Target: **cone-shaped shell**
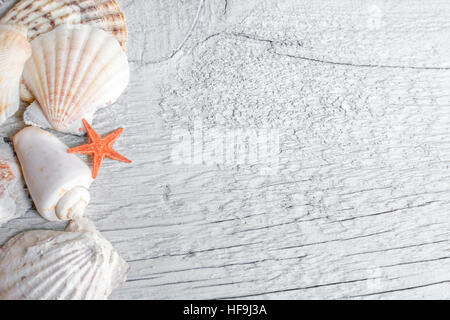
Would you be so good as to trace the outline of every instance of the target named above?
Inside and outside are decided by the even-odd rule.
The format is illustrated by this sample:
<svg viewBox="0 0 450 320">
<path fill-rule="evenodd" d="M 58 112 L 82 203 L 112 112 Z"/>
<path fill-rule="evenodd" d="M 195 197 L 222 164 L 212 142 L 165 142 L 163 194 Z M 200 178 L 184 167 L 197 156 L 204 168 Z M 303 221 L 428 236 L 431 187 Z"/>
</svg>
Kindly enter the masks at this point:
<svg viewBox="0 0 450 320">
<path fill-rule="evenodd" d="M 129 267 L 107 240 L 90 227 L 78 226 L 78 221 L 71 224 L 66 232 L 52 231 L 29 231 L 18 235 L 7 242 L 0 250 L 0 299 L 19 300 L 94 300 L 107 299 L 114 289 L 123 283 L 126 279 Z"/>
<path fill-rule="evenodd" d="M 4 122 L 10 117 L 16 113 L 19 108 L 20 102 L 19 87 L 20 89 L 21 78 L 25 63 L 31 55 L 31 46 L 26 37 L 26 29 L 20 26 L 16 26 L 5 24 L 0 24 L 0 124 Z"/>
<path fill-rule="evenodd" d="M 115 0 L 32 0 L 23 0 L 19 2 L 1 18 L 0 23 L 10 23 L 23 25 L 29 29 L 28 38 L 32 40 L 41 34 L 49 32 L 57 26 L 64 24 L 73 24 L 71 25 L 86 24 L 105 30 L 115 36 L 125 50 L 128 36 L 125 15 Z"/>
<path fill-rule="evenodd" d="M 15 150 L 19 159 L 27 186 L 38 212 L 49 221 L 70 220 L 82 216 L 90 200 L 89 187 L 93 181 L 91 171 L 87 165 L 75 155 L 67 153 L 68 147 L 52 134 L 36 127 L 27 127 L 14 136 L 13 140 Z"/>
<path fill-rule="evenodd" d="M 31 208 L 31 202 L 26 192 L 20 168 L 16 158 L 10 145 L 0 140 L 0 226 L 8 221 L 22 216 L 27 210 Z"/>
<path fill-rule="evenodd" d="M 102 30 L 88 26 L 81 26 L 73 27 L 66 25 L 61 25 L 52 31 L 37 38 L 32 43 L 33 55 L 25 66 L 23 78 L 27 87 L 35 97 L 48 121 L 54 129 L 62 132 L 73 133 L 74 124 L 79 123 L 84 116 L 93 114 L 100 108 L 114 103 L 125 89 L 128 84 L 130 72 L 126 54 L 122 51 L 116 39 Z"/>
</svg>

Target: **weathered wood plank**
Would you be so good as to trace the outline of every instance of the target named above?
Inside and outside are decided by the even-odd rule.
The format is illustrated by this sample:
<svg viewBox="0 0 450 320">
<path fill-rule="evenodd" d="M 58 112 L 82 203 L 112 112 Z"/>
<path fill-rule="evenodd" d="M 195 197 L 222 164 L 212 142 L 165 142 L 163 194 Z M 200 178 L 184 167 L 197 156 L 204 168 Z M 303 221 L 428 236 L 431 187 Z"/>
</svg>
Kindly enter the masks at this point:
<svg viewBox="0 0 450 320">
<path fill-rule="evenodd" d="M 450 110 L 450 44 L 447 40 L 450 29 L 450 5 L 445 1 L 422 2 L 413 0 L 401 2 L 323 1 L 161 1 L 125 1 L 120 2 L 126 12 L 130 28 L 129 54 L 133 69 L 132 81 L 127 91 L 111 109 L 101 111 L 94 124 L 103 133 L 124 125 L 125 134 L 116 147 L 135 162 L 132 167 L 108 161 L 92 189 L 93 201 L 87 214 L 133 267 L 128 282 L 112 296 L 117 299 L 166 298 L 448 298 L 450 256 L 448 210 L 449 206 Z M 215 129 L 216 137 L 236 129 L 276 129 L 280 133 L 279 170 L 274 174 L 261 174 L 264 163 L 235 164 L 231 162 L 215 165 L 175 164 L 171 156 L 178 145 L 173 136 L 179 128 L 193 131 L 199 122 L 205 131 Z M 27 216 L 0 227 L 0 242 L 25 229 L 64 227 L 45 222 L 32 211 Z M 1 128 L 1 134 L 12 134 L 21 127 L 20 114 Z M 83 139 L 61 136 L 70 146 L 80 143 Z M 212 141 L 213 136 L 204 144 L 207 151 L 218 147 Z"/>
</svg>

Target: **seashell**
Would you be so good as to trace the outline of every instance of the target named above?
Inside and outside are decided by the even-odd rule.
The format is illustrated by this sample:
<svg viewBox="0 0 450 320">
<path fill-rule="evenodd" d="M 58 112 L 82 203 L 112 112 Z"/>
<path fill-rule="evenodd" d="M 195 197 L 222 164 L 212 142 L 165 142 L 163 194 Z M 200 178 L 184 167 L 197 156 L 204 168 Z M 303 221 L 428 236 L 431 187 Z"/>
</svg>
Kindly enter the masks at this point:
<svg viewBox="0 0 450 320">
<path fill-rule="evenodd" d="M 0 23 L 12 23 L 22 25 L 29 29 L 28 36 L 30 41 L 42 34 L 50 31 L 62 24 L 70 24 L 74 25 L 85 24 L 100 28 L 113 35 L 119 42 L 125 52 L 128 39 L 128 33 L 125 15 L 118 4 L 115 0 L 80 0 L 76 1 L 70 0 L 42 0 L 38 1 L 28 0 L 21 0 L 0 19 Z M 22 101 L 29 103 L 34 102 L 34 97 L 23 83 L 20 88 L 20 97 Z"/>
<path fill-rule="evenodd" d="M 129 266 L 106 239 L 99 234 L 91 224 L 83 219 L 71 223 L 65 232 L 42 230 L 24 232 L 9 240 L 0 250 L 0 299 L 5 300 L 106 300 L 112 292 L 115 289 L 125 282 L 129 270 Z"/>
<path fill-rule="evenodd" d="M 14 145 L 24 176 L 25 181 L 38 212 L 49 221 L 69 220 L 81 217 L 90 201 L 89 188 L 93 181 L 91 171 L 87 165 L 75 155 L 67 153 L 68 147 L 52 134 L 36 127 L 27 127 L 15 135 L 13 139 Z"/>
<path fill-rule="evenodd" d="M 41 108 L 38 102 L 34 100 L 25 111 L 23 117 L 25 124 L 39 127 L 45 129 L 54 129 L 48 121 Z M 64 130 L 64 132 L 76 135 L 81 135 L 85 134 L 85 128 L 82 121 L 76 121 L 69 127 Z M 86 119 L 89 123 L 93 123 L 94 113 L 84 114 L 82 118 Z"/>
<path fill-rule="evenodd" d="M 102 30 L 88 26 L 75 26 L 61 25 L 52 31 L 39 37 L 32 41 L 33 56 L 25 66 L 23 77 L 27 87 L 36 98 L 40 108 L 33 107 L 25 114 L 25 120 L 30 124 L 46 128 L 49 124 L 55 129 L 65 133 L 84 134 L 82 119 L 93 115 L 98 109 L 114 103 L 119 97 L 128 85 L 130 72 L 127 56 L 121 49 L 116 39 Z M 46 119 L 46 123 L 36 122 L 36 119 L 42 119 L 42 113 Z"/>
<path fill-rule="evenodd" d="M 20 86 L 20 100 L 26 103 L 31 104 L 35 99 L 31 92 L 28 90 L 22 78 Z"/>
<path fill-rule="evenodd" d="M 31 202 L 25 190 L 25 186 L 22 177 L 21 171 L 18 162 L 10 145 L 0 140 L 0 225 L 1 225 L 11 220 L 19 217 L 26 213 L 31 207 Z"/>
<path fill-rule="evenodd" d="M 0 24 L 0 124 L 4 122 L 10 117 L 16 113 L 19 108 L 20 102 L 19 89 L 24 65 L 31 55 L 31 46 L 26 37 L 26 31 L 23 27 L 4 24 Z"/>
<path fill-rule="evenodd" d="M 50 31 L 62 24 L 70 24 L 74 25 L 85 24 L 93 26 L 97 28 L 102 29 L 116 37 L 125 51 L 128 35 L 125 16 L 118 3 L 114 0 L 39 0 L 41 1 L 26 0 L 20 1 L 0 19 L 0 23 L 10 23 L 19 24 L 25 26 L 29 31 L 28 37 L 31 41 L 42 34 Z"/>
</svg>

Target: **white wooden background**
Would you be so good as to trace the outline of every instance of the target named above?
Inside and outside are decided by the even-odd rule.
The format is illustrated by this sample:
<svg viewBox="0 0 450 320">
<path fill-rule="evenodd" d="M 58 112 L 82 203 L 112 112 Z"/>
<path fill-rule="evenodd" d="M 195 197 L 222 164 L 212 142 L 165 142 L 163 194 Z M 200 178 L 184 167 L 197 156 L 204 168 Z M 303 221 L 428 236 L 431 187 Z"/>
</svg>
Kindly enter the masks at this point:
<svg viewBox="0 0 450 320">
<path fill-rule="evenodd" d="M 121 0 L 130 28 L 129 57 L 132 67 L 132 82 L 117 104 L 100 112 L 93 125 L 102 134 L 124 125 L 125 133 L 117 145 L 118 150 L 135 161 L 132 166 L 108 160 L 91 190 L 93 199 L 87 214 L 131 266 L 128 282 L 113 294 L 112 299 L 321 298 L 450 298 L 450 2 L 445 0 L 362 1 L 252 0 Z M 281 131 L 280 168 L 278 175 L 261 175 L 259 165 L 175 165 L 170 156 L 173 149 L 172 134 L 175 128 L 190 129 L 200 117 L 205 128 L 273 128 Z M 31 210 L 27 215 L 0 228 L 0 243 L 26 229 L 62 229 L 64 224 L 47 223 Z M 23 127 L 20 113 L 1 128 L 1 135 L 9 136 Z M 71 147 L 83 143 L 83 138 L 61 136 Z M 4 9 L 15 1 L 5 1 Z"/>
</svg>

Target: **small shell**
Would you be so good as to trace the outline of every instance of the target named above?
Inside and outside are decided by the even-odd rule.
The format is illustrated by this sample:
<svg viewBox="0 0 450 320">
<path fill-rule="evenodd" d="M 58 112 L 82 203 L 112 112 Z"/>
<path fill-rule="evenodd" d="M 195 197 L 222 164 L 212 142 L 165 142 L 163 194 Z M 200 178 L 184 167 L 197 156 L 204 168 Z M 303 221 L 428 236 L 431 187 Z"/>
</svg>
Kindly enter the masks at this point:
<svg viewBox="0 0 450 320">
<path fill-rule="evenodd" d="M 74 25 L 85 24 L 93 26 L 104 30 L 115 36 L 125 51 L 128 35 L 125 16 L 118 3 L 114 0 L 42 0 L 38 1 L 32 0 L 21 0 L 9 11 L 5 15 L 0 21 L 0 23 L 9 23 L 20 24 L 29 29 L 29 39 L 32 40 L 42 34 L 50 31 L 61 24 L 70 24 Z"/>
<path fill-rule="evenodd" d="M 19 108 L 20 102 L 19 89 L 24 65 L 31 55 L 31 46 L 26 37 L 26 31 L 23 27 L 4 24 L 0 24 L 0 124 L 4 122 L 10 117 L 16 113 Z"/>
<path fill-rule="evenodd" d="M 6 143 L 0 140 L 0 226 L 10 220 L 20 217 L 31 208 L 31 202 L 26 192 L 19 165 L 11 147 Z"/>
<path fill-rule="evenodd" d="M 13 137 L 14 146 L 21 165 L 25 181 L 38 212 L 49 221 L 71 220 L 81 217 L 90 201 L 89 188 L 93 181 L 91 171 L 87 165 L 75 155 L 67 153 L 68 147 L 52 134 L 36 127 L 27 127 Z"/>
<path fill-rule="evenodd" d="M 114 289 L 121 285 L 126 279 L 129 268 L 128 264 L 123 260 L 109 242 L 101 236 L 89 222 L 82 220 L 71 223 L 65 232 L 59 231 L 29 231 L 18 235 L 7 242 L 0 250 L 0 299 L 5 300 L 94 300 L 107 299 Z"/>
<path fill-rule="evenodd" d="M 25 66 L 23 78 L 27 87 L 36 98 L 38 104 L 48 123 L 31 123 L 37 119 L 41 118 L 37 108 L 27 113 L 25 118 L 30 123 L 43 127 L 49 124 L 55 129 L 65 133 L 80 134 L 81 120 L 86 117 L 91 116 L 100 108 L 107 106 L 115 102 L 128 85 L 130 72 L 127 56 L 121 49 L 116 39 L 102 30 L 88 26 L 80 26 L 74 27 L 62 25 L 52 31 L 35 39 L 32 43 L 33 53 L 32 57 Z"/>
</svg>

